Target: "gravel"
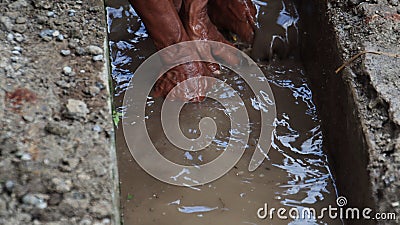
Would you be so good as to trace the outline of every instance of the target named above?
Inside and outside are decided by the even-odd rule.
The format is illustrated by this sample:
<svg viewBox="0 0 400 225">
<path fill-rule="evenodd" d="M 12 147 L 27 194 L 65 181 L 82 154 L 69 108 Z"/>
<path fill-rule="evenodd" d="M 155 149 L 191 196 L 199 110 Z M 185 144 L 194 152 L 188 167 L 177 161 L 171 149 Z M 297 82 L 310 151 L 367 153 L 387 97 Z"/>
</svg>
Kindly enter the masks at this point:
<svg viewBox="0 0 400 225">
<path fill-rule="evenodd" d="M 86 50 L 87 50 L 87 52 L 93 55 L 99 55 L 103 53 L 103 49 L 97 46 L 91 45 L 89 46 L 88 46 Z"/>
<path fill-rule="evenodd" d="M 113 127 L 109 103 L 108 78 L 104 76 L 105 67 L 100 57 L 99 62 L 94 62 L 92 57 L 104 54 L 102 47 L 106 36 L 105 16 L 103 10 L 91 11 L 91 7 L 103 7 L 103 1 L 92 1 L 88 4 L 73 0 L 60 1 L 40 0 L 3 0 L 0 5 L 0 152 L 0 225 L 32 224 L 36 225 L 93 224 L 119 224 L 118 197 L 118 180 L 112 141 Z M 87 71 L 82 74 L 75 71 Z M 15 96 L 12 100 L 8 96 Z"/>
<path fill-rule="evenodd" d="M 72 68 L 68 66 L 67 66 L 63 68 L 63 73 L 66 75 L 71 75 L 72 71 Z"/>
</svg>

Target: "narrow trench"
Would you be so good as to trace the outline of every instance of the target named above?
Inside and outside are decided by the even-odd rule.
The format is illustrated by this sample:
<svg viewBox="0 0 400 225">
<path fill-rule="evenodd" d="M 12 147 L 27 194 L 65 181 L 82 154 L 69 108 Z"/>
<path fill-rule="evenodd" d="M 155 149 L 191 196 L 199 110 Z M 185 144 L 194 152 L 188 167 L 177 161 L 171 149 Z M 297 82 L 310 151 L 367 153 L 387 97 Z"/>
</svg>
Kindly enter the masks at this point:
<svg viewBox="0 0 400 225">
<path fill-rule="evenodd" d="M 253 52 L 236 43 L 254 57 L 264 59 L 258 63 L 273 90 L 277 109 L 276 128 L 272 138 L 273 142 L 268 157 L 256 171 L 248 172 L 247 166 L 255 146 L 261 125 L 259 112 L 254 105 L 253 94 L 241 77 L 227 70 L 223 72 L 219 78 L 226 81 L 238 92 L 248 107 L 252 132 L 250 136 L 249 147 L 242 158 L 234 168 L 221 178 L 211 183 L 193 188 L 172 186 L 157 180 L 146 173 L 133 159 L 125 142 L 120 121 L 116 134 L 119 171 L 121 190 L 121 202 L 124 224 L 247 224 L 344 224 L 339 218 L 331 219 L 326 216 L 322 218 L 280 219 L 275 216 L 264 220 L 257 217 L 257 210 L 267 203 L 269 208 L 284 208 L 288 211 L 293 208 L 300 210 L 313 207 L 317 212 L 330 205 L 336 207 L 337 189 L 326 151 L 321 119 L 310 84 L 299 49 L 303 44 L 300 37 L 302 20 L 295 4 L 288 0 L 274 2 L 258 0 L 254 1 L 258 10 L 259 29 L 257 30 Z M 124 93 L 135 70 L 147 57 L 156 52 L 155 48 L 138 16 L 127 1 L 109 0 L 107 4 L 108 28 L 112 70 L 114 85 L 114 103 L 117 117 L 124 112 L 123 99 Z M 196 153 L 181 151 L 168 142 L 161 128 L 159 111 L 163 100 L 150 98 L 146 112 L 147 118 L 146 125 L 153 142 L 162 155 L 174 162 L 182 164 L 200 164 L 210 160 L 219 155 L 229 140 L 229 119 L 223 112 L 223 108 L 219 103 L 208 99 L 200 104 L 186 104 L 180 114 L 180 125 L 183 133 L 190 138 L 198 137 L 198 121 L 205 116 L 213 117 L 218 127 L 218 132 L 212 144 L 203 151 Z"/>
</svg>

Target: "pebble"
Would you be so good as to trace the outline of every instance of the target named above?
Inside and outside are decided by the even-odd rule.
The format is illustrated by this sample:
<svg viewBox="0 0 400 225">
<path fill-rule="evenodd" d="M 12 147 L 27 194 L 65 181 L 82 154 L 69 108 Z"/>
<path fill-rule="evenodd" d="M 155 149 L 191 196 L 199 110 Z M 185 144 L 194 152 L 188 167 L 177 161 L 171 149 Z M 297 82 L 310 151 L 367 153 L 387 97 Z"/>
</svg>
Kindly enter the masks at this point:
<svg viewBox="0 0 400 225">
<path fill-rule="evenodd" d="M 10 4 L 9 3 L 9 7 L 13 9 L 17 9 L 22 10 L 20 9 L 26 7 L 31 3 L 27 3 L 29 2 L 25 0 L 18 0 L 14 2 Z"/>
<path fill-rule="evenodd" d="M 27 20 L 25 17 L 19 17 L 16 19 L 16 23 L 19 24 L 25 24 Z"/>
<path fill-rule="evenodd" d="M 92 225 L 92 220 L 88 219 L 89 218 L 86 218 L 82 219 L 79 223 L 79 225 Z"/>
<path fill-rule="evenodd" d="M 87 107 L 86 103 L 80 100 L 72 99 L 68 99 L 66 107 L 66 116 L 73 119 L 84 118 L 85 118 L 88 113 L 90 112 L 88 108 Z"/>
<path fill-rule="evenodd" d="M 88 90 L 88 91 L 91 96 L 95 96 L 100 93 L 100 88 L 99 88 L 96 86 L 90 86 Z"/>
<path fill-rule="evenodd" d="M 19 57 L 17 56 L 14 56 L 10 57 L 10 58 L 12 62 L 17 62 L 19 59 Z"/>
<path fill-rule="evenodd" d="M 105 85 L 101 82 L 97 82 L 95 83 L 96 87 L 97 87 L 101 90 L 105 89 Z"/>
<path fill-rule="evenodd" d="M 91 45 L 86 48 L 87 52 L 93 55 L 99 55 L 103 53 L 103 49 L 99 47 L 94 45 Z"/>
<path fill-rule="evenodd" d="M 14 32 L 23 33 L 27 30 L 27 26 L 24 24 L 18 24 L 14 25 L 12 29 Z"/>
<path fill-rule="evenodd" d="M 399 207 L 400 206 L 400 202 L 393 202 L 391 203 L 392 207 Z"/>
<path fill-rule="evenodd" d="M 19 33 L 15 33 L 14 37 L 15 35 L 15 40 L 20 43 L 24 41 L 24 36 L 23 35 Z"/>
<path fill-rule="evenodd" d="M 1 16 L 0 19 L 0 24 L 4 24 L 3 25 L 7 31 L 11 31 L 13 27 L 13 24 L 10 18 L 5 16 Z"/>
<path fill-rule="evenodd" d="M 66 56 L 70 55 L 71 53 L 71 51 L 67 49 L 68 50 L 62 50 L 60 51 L 61 55 Z"/>
<path fill-rule="evenodd" d="M 66 75 L 70 75 L 72 72 L 72 68 L 68 66 L 65 66 L 63 69 L 63 73 Z"/>
<path fill-rule="evenodd" d="M 93 61 L 102 61 L 103 59 L 103 55 L 95 55 L 97 56 L 93 56 Z"/>
<path fill-rule="evenodd" d="M 97 132 L 101 132 L 102 130 L 102 128 L 98 125 L 96 125 L 93 127 L 93 131 Z"/>
<path fill-rule="evenodd" d="M 78 55 L 84 55 L 86 53 L 85 49 L 80 47 L 76 47 L 75 49 L 75 53 Z"/>
<path fill-rule="evenodd" d="M 25 121 L 29 122 L 33 122 L 34 121 L 34 117 L 29 115 L 24 115 L 22 116 Z"/>
<path fill-rule="evenodd" d="M 65 136 L 65 135 L 69 134 L 69 130 L 67 126 L 60 123 L 54 122 L 50 122 L 45 126 L 45 130 L 49 133 L 61 136 Z"/>
<path fill-rule="evenodd" d="M 76 11 L 72 9 L 68 11 L 68 15 L 72 17 L 73 16 L 75 16 Z"/>
<path fill-rule="evenodd" d="M 47 11 L 47 16 L 50 17 L 55 17 L 55 13 L 53 11 L 49 11 L 48 13 Z"/>
<path fill-rule="evenodd" d="M 59 193 L 65 193 L 70 191 L 72 187 L 72 182 L 69 180 L 64 180 L 60 178 L 56 177 L 57 178 L 53 178 L 51 181 L 56 192 L 57 191 Z"/>
<path fill-rule="evenodd" d="M 32 156 L 28 153 L 24 153 L 23 155 L 22 153 L 21 160 L 28 161 L 32 160 Z"/>
<path fill-rule="evenodd" d="M 56 37 L 61 34 L 60 33 L 58 30 L 54 30 L 54 32 L 52 34 L 53 37 Z"/>
<path fill-rule="evenodd" d="M 40 37 L 45 41 L 51 41 L 54 33 L 54 30 L 42 30 L 40 33 Z"/>
<path fill-rule="evenodd" d="M 35 195 L 31 194 L 26 194 L 22 199 L 23 204 L 32 205 L 38 208 L 42 209 L 47 208 L 47 203 L 41 198 Z"/>
<path fill-rule="evenodd" d="M 63 41 L 64 40 L 64 36 L 61 34 L 59 34 L 56 39 L 58 41 Z"/>
<path fill-rule="evenodd" d="M 14 40 L 14 35 L 11 33 L 10 32 L 7 36 L 7 40 L 11 42 L 12 41 Z"/>
<path fill-rule="evenodd" d="M 8 192 L 12 192 L 14 187 L 15 186 L 13 181 L 12 180 L 8 180 L 7 182 L 6 180 L 5 187 Z"/>
</svg>

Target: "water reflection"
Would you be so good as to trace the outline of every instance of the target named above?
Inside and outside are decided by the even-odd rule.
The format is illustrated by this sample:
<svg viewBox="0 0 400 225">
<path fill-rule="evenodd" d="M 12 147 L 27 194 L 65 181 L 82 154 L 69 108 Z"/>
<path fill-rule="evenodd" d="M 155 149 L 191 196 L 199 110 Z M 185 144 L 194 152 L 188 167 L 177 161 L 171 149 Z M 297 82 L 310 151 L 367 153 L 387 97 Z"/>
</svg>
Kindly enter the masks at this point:
<svg viewBox="0 0 400 225">
<path fill-rule="evenodd" d="M 274 123 L 276 130 L 271 138 L 273 142 L 269 157 L 255 173 L 250 173 L 240 164 L 228 174 L 219 180 L 210 184 L 191 188 L 168 186 L 152 179 L 131 162 L 122 165 L 120 169 L 122 185 L 122 194 L 133 193 L 138 196 L 132 206 L 122 198 L 127 224 L 190 224 L 266 224 L 255 217 L 256 209 L 267 202 L 277 207 L 295 207 L 300 210 L 306 207 L 323 207 L 334 202 L 336 195 L 336 189 L 329 167 L 327 157 L 323 150 L 323 137 L 317 111 L 309 85 L 300 61 L 293 58 L 263 64 L 262 69 L 274 92 L 278 111 L 277 117 Z M 143 24 L 126 1 L 110 1 L 107 11 L 110 52 L 116 105 L 120 104 L 124 91 L 127 87 L 136 67 L 155 51 Z M 181 129 L 188 138 L 199 137 L 198 120 L 205 116 L 214 118 L 218 127 L 217 135 L 206 152 L 177 151 L 173 146 L 169 145 L 163 136 L 159 135 L 160 129 L 156 122 L 159 118 L 160 99 L 149 97 L 147 103 L 148 129 L 155 132 L 153 138 L 165 157 L 183 164 L 200 165 L 219 155 L 227 146 L 235 131 L 231 129 L 226 120 L 231 109 L 224 108 L 215 101 L 207 100 L 200 104 L 189 104 L 182 109 Z M 274 3 L 278 9 L 274 17 L 275 25 L 284 30 L 271 35 L 271 37 L 278 36 L 286 42 L 290 42 L 288 30 L 294 27 L 297 33 L 298 14 L 293 4 L 283 2 L 271 3 L 264 1 L 255 1 L 259 17 L 265 16 L 269 12 L 262 11 L 263 7 L 270 7 Z M 273 104 L 268 95 L 257 99 L 242 79 L 226 70 L 220 78 L 230 83 L 243 99 L 251 115 L 258 115 L 260 110 L 267 110 L 266 104 Z M 257 116 L 250 123 L 252 134 L 246 151 L 253 151 L 257 142 L 256 137 L 261 125 Z M 327 223 L 327 220 L 307 219 L 306 220 L 276 221 L 276 224 L 314 224 Z M 125 145 L 121 142 L 118 147 L 121 152 L 119 158 L 123 161 L 127 158 Z M 176 176 L 188 176 L 187 171 L 182 171 Z M 151 219 L 146 219 L 144 213 L 152 212 Z M 227 92 L 220 98 L 229 98 L 231 93 Z M 243 160 L 243 165 L 248 164 L 248 157 Z M 117 109 L 123 112 L 123 107 Z"/>
</svg>

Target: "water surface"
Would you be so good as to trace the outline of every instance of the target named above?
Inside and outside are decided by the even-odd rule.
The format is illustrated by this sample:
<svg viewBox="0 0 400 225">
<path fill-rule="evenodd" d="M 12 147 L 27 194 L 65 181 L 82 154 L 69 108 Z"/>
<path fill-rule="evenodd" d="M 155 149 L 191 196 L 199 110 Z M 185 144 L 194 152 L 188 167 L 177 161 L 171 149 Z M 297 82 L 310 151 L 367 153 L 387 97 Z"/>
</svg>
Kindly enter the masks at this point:
<svg viewBox="0 0 400 225">
<path fill-rule="evenodd" d="M 260 61 L 260 66 L 268 80 L 274 93 L 277 111 L 277 117 L 275 121 L 276 129 L 272 137 L 273 143 L 266 159 L 255 172 L 249 172 L 247 168 L 260 131 L 260 115 L 253 94 L 240 76 L 226 70 L 218 77 L 229 83 L 240 95 L 248 109 L 252 131 L 245 154 L 235 167 L 223 177 L 206 185 L 194 187 L 179 187 L 166 184 L 153 178 L 140 168 L 129 153 L 121 129 L 117 129 L 117 142 L 118 158 L 121 187 L 121 200 L 125 224 L 161 224 L 165 225 L 214 224 L 342 224 L 341 220 L 317 219 L 280 220 L 276 218 L 262 220 L 257 217 L 257 210 L 267 202 L 269 207 L 292 209 L 296 208 L 300 210 L 305 207 L 312 207 L 317 210 L 329 205 L 336 206 L 336 191 L 326 154 L 323 150 L 323 139 L 321 124 L 310 87 L 301 60 L 295 55 L 297 43 L 297 24 L 300 20 L 294 5 L 289 2 L 275 2 L 255 1 L 258 9 L 259 27 L 256 37 L 255 51 L 246 50 L 254 56 L 267 61 Z M 136 68 L 150 55 L 156 51 L 143 25 L 135 12 L 126 1 L 109 1 L 107 6 L 109 40 L 115 96 L 114 103 L 119 111 L 123 112 L 122 100 L 124 92 Z M 165 157 L 177 163 L 189 165 L 204 164 L 219 155 L 229 141 L 230 135 L 229 117 L 224 113 L 224 108 L 217 102 L 210 99 L 198 104 L 186 104 L 180 113 L 180 125 L 183 132 L 189 139 L 198 137 L 198 121 L 204 117 L 212 117 L 217 124 L 218 130 L 215 140 L 205 150 L 194 153 L 180 150 L 168 142 L 161 128 L 159 112 L 163 99 L 149 97 L 146 112 L 148 118 L 146 124 L 154 144 Z M 280 57 L 273 57 L 276 52 Z"/>
</svg>

